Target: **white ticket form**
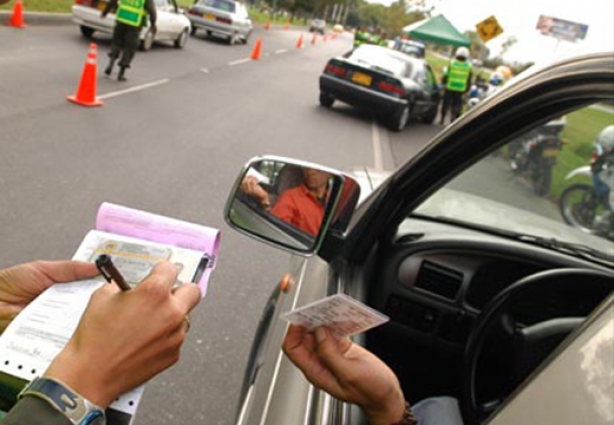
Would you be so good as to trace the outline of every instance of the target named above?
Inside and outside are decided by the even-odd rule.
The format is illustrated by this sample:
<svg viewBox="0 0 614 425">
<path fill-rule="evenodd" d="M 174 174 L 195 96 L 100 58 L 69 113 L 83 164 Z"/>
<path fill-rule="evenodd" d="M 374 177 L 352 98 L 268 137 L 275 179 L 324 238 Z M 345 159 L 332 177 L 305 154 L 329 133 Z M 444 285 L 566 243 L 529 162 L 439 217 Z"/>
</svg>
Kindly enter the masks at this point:
<svg viewBox="0 0 614 425">
<path fill-rule="evenodd" d="M 383 324 L 389 321 L 389 317 L 386 316 L 355 299 L 343 294 L 335 294 L 291 311 L 280 316 L 282 318 L 293 324 L 299 325 L 311 330 L 323 326 L 329 328 L 336 338 L 340 338 L 355 335 Z"/>
</svg>

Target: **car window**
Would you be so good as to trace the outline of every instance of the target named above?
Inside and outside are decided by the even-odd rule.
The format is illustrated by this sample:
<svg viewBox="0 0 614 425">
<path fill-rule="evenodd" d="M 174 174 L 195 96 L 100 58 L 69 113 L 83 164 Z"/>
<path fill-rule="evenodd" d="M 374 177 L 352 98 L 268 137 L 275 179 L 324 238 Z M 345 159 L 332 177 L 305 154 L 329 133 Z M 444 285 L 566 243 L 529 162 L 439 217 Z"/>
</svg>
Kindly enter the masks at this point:
<svg viewBox="0 0 614 425">
<path fill-rule="evenodd" d="M 378 70 L 397 76 L 404 76 L 411 75 L 412 69 L 410 63 L 395 55 L 394 55 L 393 51 L 382 47 L 366 45 L 362 45 L 350 54 L 349 59 L 363 66 L 367 65 L 374 69 Z"/>
<path fill-rule="evenodd" d="M 223 11 L 231 13 L 235 13 L 236 9 L 236 5 L 234 1 L 220 0 L 202 0 L 197 4 L 204 6 L 215 8 Z"/>
<path fill-rule="evenodd" d="M 506 232 L 539 237 L 593 248 L 606 255 L 614 256 L 614 152 L 614 103 L 598 103 L 568 113 L 526 131 L 495 152 L 476 163 L 430 197 L 414 212 L 433 218 L 458 221 L 478 226 L 486 226 Z"/>
</svg>

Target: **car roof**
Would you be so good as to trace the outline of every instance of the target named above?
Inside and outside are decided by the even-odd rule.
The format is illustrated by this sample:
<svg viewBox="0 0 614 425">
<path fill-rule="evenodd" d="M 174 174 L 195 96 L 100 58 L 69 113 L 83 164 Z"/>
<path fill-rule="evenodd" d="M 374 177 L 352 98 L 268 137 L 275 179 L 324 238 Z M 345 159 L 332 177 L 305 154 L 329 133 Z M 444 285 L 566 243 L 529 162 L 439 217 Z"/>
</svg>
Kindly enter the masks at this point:
<svg viewBox="0 0 614 425">
<path fill-rule="evenodd" d="M 409 56 L 404 53 L 391 49 L 387 47 L 367 44 L 361 44 L 356 50 L 366 51 L 370 50 L 379 54 L 385 54 L 410 63 L 415 64 L 425 64 L 425 59 Z"/>
</svg>

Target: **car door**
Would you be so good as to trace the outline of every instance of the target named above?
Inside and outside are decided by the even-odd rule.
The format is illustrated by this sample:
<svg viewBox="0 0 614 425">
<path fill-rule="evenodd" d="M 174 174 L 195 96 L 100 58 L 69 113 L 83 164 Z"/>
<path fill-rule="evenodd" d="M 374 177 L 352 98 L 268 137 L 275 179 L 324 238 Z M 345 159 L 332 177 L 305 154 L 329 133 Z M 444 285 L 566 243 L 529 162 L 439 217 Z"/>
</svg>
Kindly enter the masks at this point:
<svg viewBox="0 0 614 425">
<path fill-rule="evenodd" d="M 417 115 L 425 115 L 433 106 L 434 101 L 432 97 L 433 88 L 433 79 L 434 77 L 427 67 L 420 64 L 413 71 L 413 81 L 420 87 L 416 92 L 415 104 L 413 112 Z"/>
<path fill-rule="evenodd" d="M 154 0 L 156 8 L 157 19 L 156 23 L 157 31 L 155 39 L 160 41 L 165 40 L 173 39 L 173 27 L 174 13 L 172 13 L 172 7 L 168 0 Z"/>
</svg>

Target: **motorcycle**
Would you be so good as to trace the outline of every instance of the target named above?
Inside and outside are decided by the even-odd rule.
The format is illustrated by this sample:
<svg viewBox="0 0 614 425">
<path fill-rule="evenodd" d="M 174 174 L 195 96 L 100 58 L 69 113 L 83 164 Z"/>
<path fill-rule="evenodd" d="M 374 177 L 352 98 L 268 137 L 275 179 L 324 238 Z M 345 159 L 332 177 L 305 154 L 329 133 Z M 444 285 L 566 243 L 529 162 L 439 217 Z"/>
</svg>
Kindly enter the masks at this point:
<svg viewBox="0 0 614 425">
<path fill-rule="evenodd" d="M 561 193 L 559 204 L 560 211 L 565 222 L 571 226 L 578 228 L 586 232 L 614 241 L 614 163 L 608 162 L 597 175 L 603 186 L 599 191 L 594 184 L 576 183 L 569 186 Z M 572 171 L 566 177 L 567 181 L 583 175 L 594 180 L 595 174 L 592 166 L 583 166 Z"/>
<path fill-rule="evenodd" d="M 552 178 L 552 168 L 556 163 L 556 158 L 564 143 L 560 135 L 566 124 L 566 119 L 564 116 L 558 119 L 553 120 L 538 128 L 528 133 L 524 136 L 510 143 L 509 148 L 510 167 L 512 171 L 518 174 L 528 172 L 535 192 L 540 196 L 545 196 L 550 191 Z"/>
</svg>

